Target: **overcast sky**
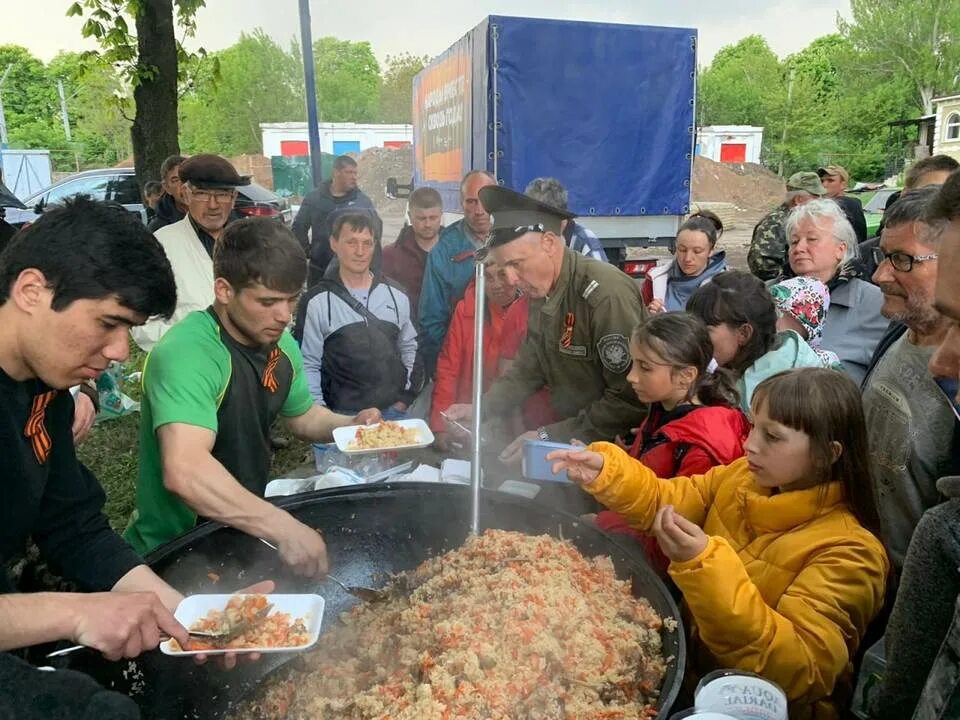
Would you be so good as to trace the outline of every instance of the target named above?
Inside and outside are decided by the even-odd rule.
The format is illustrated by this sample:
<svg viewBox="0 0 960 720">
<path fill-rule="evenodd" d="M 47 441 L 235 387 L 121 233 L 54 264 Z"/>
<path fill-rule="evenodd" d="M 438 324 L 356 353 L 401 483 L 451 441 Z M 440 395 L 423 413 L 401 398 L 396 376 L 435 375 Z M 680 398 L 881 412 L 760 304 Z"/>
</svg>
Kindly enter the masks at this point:
<svg viewBox="0 0 960 720">
<path fill-rule="evenodd" d="M 435 56 L 486 16 L 496 14 L 692 27 L 699 29 L 701 64 L 707 64 L 718 49 L 752 33 L 762 34 L 780 57 L 805 47 L 814 38 L 835 31 L 837 12 L 849 17 L 849 0 L 728 0 L 722 3 L 690 0 L 396 0 L 387 3 L 383 0 L 311 0 L 313 37 L 331 35 L 348 40 L 369 40 L 378 58 L 406 51 Z M 0 44 L 22 44 L 46 62 L 60 50 L 78 50 L 96 47 L 80 37 L 81 22 L 64 14 L 73 0 L 2 0 L 0 12 Z M 297 0 L 207 0 L 207 6 L 198 13 L 196 43 L 212 51 L 234 44 L 242 31 L 260 27 L 283 44 L 299 33 Z"/>
</svg>

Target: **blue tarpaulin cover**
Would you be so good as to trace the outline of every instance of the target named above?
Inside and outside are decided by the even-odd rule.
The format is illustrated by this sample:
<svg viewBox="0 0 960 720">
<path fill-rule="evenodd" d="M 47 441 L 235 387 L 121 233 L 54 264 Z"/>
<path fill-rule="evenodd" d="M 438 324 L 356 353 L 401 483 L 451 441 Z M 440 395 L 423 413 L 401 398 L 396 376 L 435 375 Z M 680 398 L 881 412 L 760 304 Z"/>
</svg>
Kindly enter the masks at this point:
<svg viewBox="0 0 960 720">
<path fill-rule="evenodd" d="M 694 125 L 697 33 L 691 29 L 489 16 L 417 76 L 414 87 L 415 143 L 415 184 L 440 188 L 447 209 L 458 207 L 456 174 L 475 168 L 494 170 L 494 150 L 498 180 L 504 185 L 520 191 L 535 177 L 554 176 L 568 188 L 570 209 L 583 216 L 681 215 L 688 210 Z M 427 111 L 417 87 L 432 91 Z M 427 161 L 422 149 L 429 134 L 432 164 Z"/>
</svg>

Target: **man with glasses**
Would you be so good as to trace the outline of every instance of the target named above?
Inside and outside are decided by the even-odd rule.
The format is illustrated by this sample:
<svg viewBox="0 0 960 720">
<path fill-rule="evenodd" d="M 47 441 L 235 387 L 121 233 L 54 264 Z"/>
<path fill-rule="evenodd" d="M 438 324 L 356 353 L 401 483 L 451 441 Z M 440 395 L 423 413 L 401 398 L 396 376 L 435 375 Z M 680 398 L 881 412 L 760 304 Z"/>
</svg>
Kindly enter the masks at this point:
<svg viewBox="0 0 960 720">
<path fill-rule="evenodd" d="M 914 529 L 924 511 L 941 501 L 935 483 L 943 476 L 955 474 L 952 449 L 956 420 L 949 399 L 941 392 L 927 365 L 948 330 L 949 322 L 934 308 L 940 231 L 923 220 L 928 206 L 937 193 L 937 188 L 931 187 L 905 193 L 885 214 L 886 223 L 875 259 L 879 265 L 872 279 L 883 291 L 882 315 L 896 323 L 879 344 L 863 385 L 863 398 L 873 461 L 873 478 L 884 540 L 898 573 Z"/>
<path fill-rule="evenodd" d="M 179 177 L 182 184 L 182 195 L 187 211 L 183 219 L 156 231 L 155 235 L 162 245 L 173 268 L 177 286 L 178 301 L 176 311 L 170 320 L 155 319 L 133 330 L 134 341 L 145 351 L 150 351 L 170 327 L 193 311 L 206 309 L 213 293 L 214 281 L 212 258 L 215 243 L 230 220 L 237 193 L 236 187 L 250 184 L 250 177 L 239 175 L 233 166 L 224 158 L 210 154 L 200 154 L 185 160 L 179 167 Z"/>
</svg>

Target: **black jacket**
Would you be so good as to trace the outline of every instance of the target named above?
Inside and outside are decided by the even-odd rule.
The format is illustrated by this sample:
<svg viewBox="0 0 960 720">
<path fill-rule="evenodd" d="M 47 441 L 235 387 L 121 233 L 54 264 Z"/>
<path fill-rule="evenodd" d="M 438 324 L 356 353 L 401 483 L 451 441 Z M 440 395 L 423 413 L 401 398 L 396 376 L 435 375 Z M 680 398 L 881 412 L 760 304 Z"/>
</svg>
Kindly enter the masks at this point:
<svg viewBox="0 0 960 720">
<path fill-rule="evenodd" d="M 174 199 L 169 195 L 165 193 L 161 197 L 156 208 L 156 215 L 147 227 L 150 232 L 154 232 L 161 228 L 178 222 L 184 218 L 185 213 L 178 208 Z"/>
<path fill-rule="evenodd" d="M 293 223 L 292 230 L 300 241 L 310 261 L 310 272 L 307 285 L 312 286 L 321 280 L 333 256 L 329 240 L 336 217 L 346 212 L 362 211 L 371 215 L 375 230 L 375 238 L 378 246 L 382 233 L 382 224 L 371 199 L 357 188 L 340 197 L 334 196 L 331 191 L 331 181 L 327 181 L 319 187 L 307 194 Z"/>
<path fill-rule="evenodd" d="M 867 240 L 866 229 L 866 222 L 861 201 L 857 198 L 845 195 L 834 198 L 834 199 L 844 212 L 854 230 L 859 244 Z"/>
<path fill-rule="evenodd" d="M 24 433 L 38 398 L 51 390 L 38 381 L 15 381 L 0 370 L 0 484 L 3 488 L 3 501 L 0 505 L 0 593 L 13 591 L 12 582 L 2 568 L 24 550 L 27 538 L 32 538 L 52 571 L 78 584 L 83 590 L 108 591 L 125 573 L 143 562 L 112 529 L 102 511 L 106 496 L 96 479 L 76 458 L 72 434 L 74 401 L 69 392 L 57 391 L 42 414 L 42 430 L 33 437 L 44 437 L 50 454 L 42 461 L 32 440 Z"/>
</svg>

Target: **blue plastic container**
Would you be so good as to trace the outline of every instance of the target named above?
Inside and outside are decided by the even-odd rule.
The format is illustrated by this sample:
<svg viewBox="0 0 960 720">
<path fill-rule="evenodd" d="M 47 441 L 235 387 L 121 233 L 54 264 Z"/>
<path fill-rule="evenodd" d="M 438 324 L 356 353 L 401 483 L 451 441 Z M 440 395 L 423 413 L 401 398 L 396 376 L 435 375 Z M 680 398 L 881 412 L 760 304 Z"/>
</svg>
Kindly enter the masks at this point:
<svg viewBox="0 0 960 720">
<path fill-rule="evenodd" d="M 524 445 L 522 461 L 522 471 L 523 477 L 530 480 L 545 481 L 570 482 L 566 472 L 554 473 L 552 469 L 552 462 L 546 460 L 546 455 L 556 450 L 564 450 L 579 449 L 575 445 L 537 440 L 527 440 Z"/>
</svg>

